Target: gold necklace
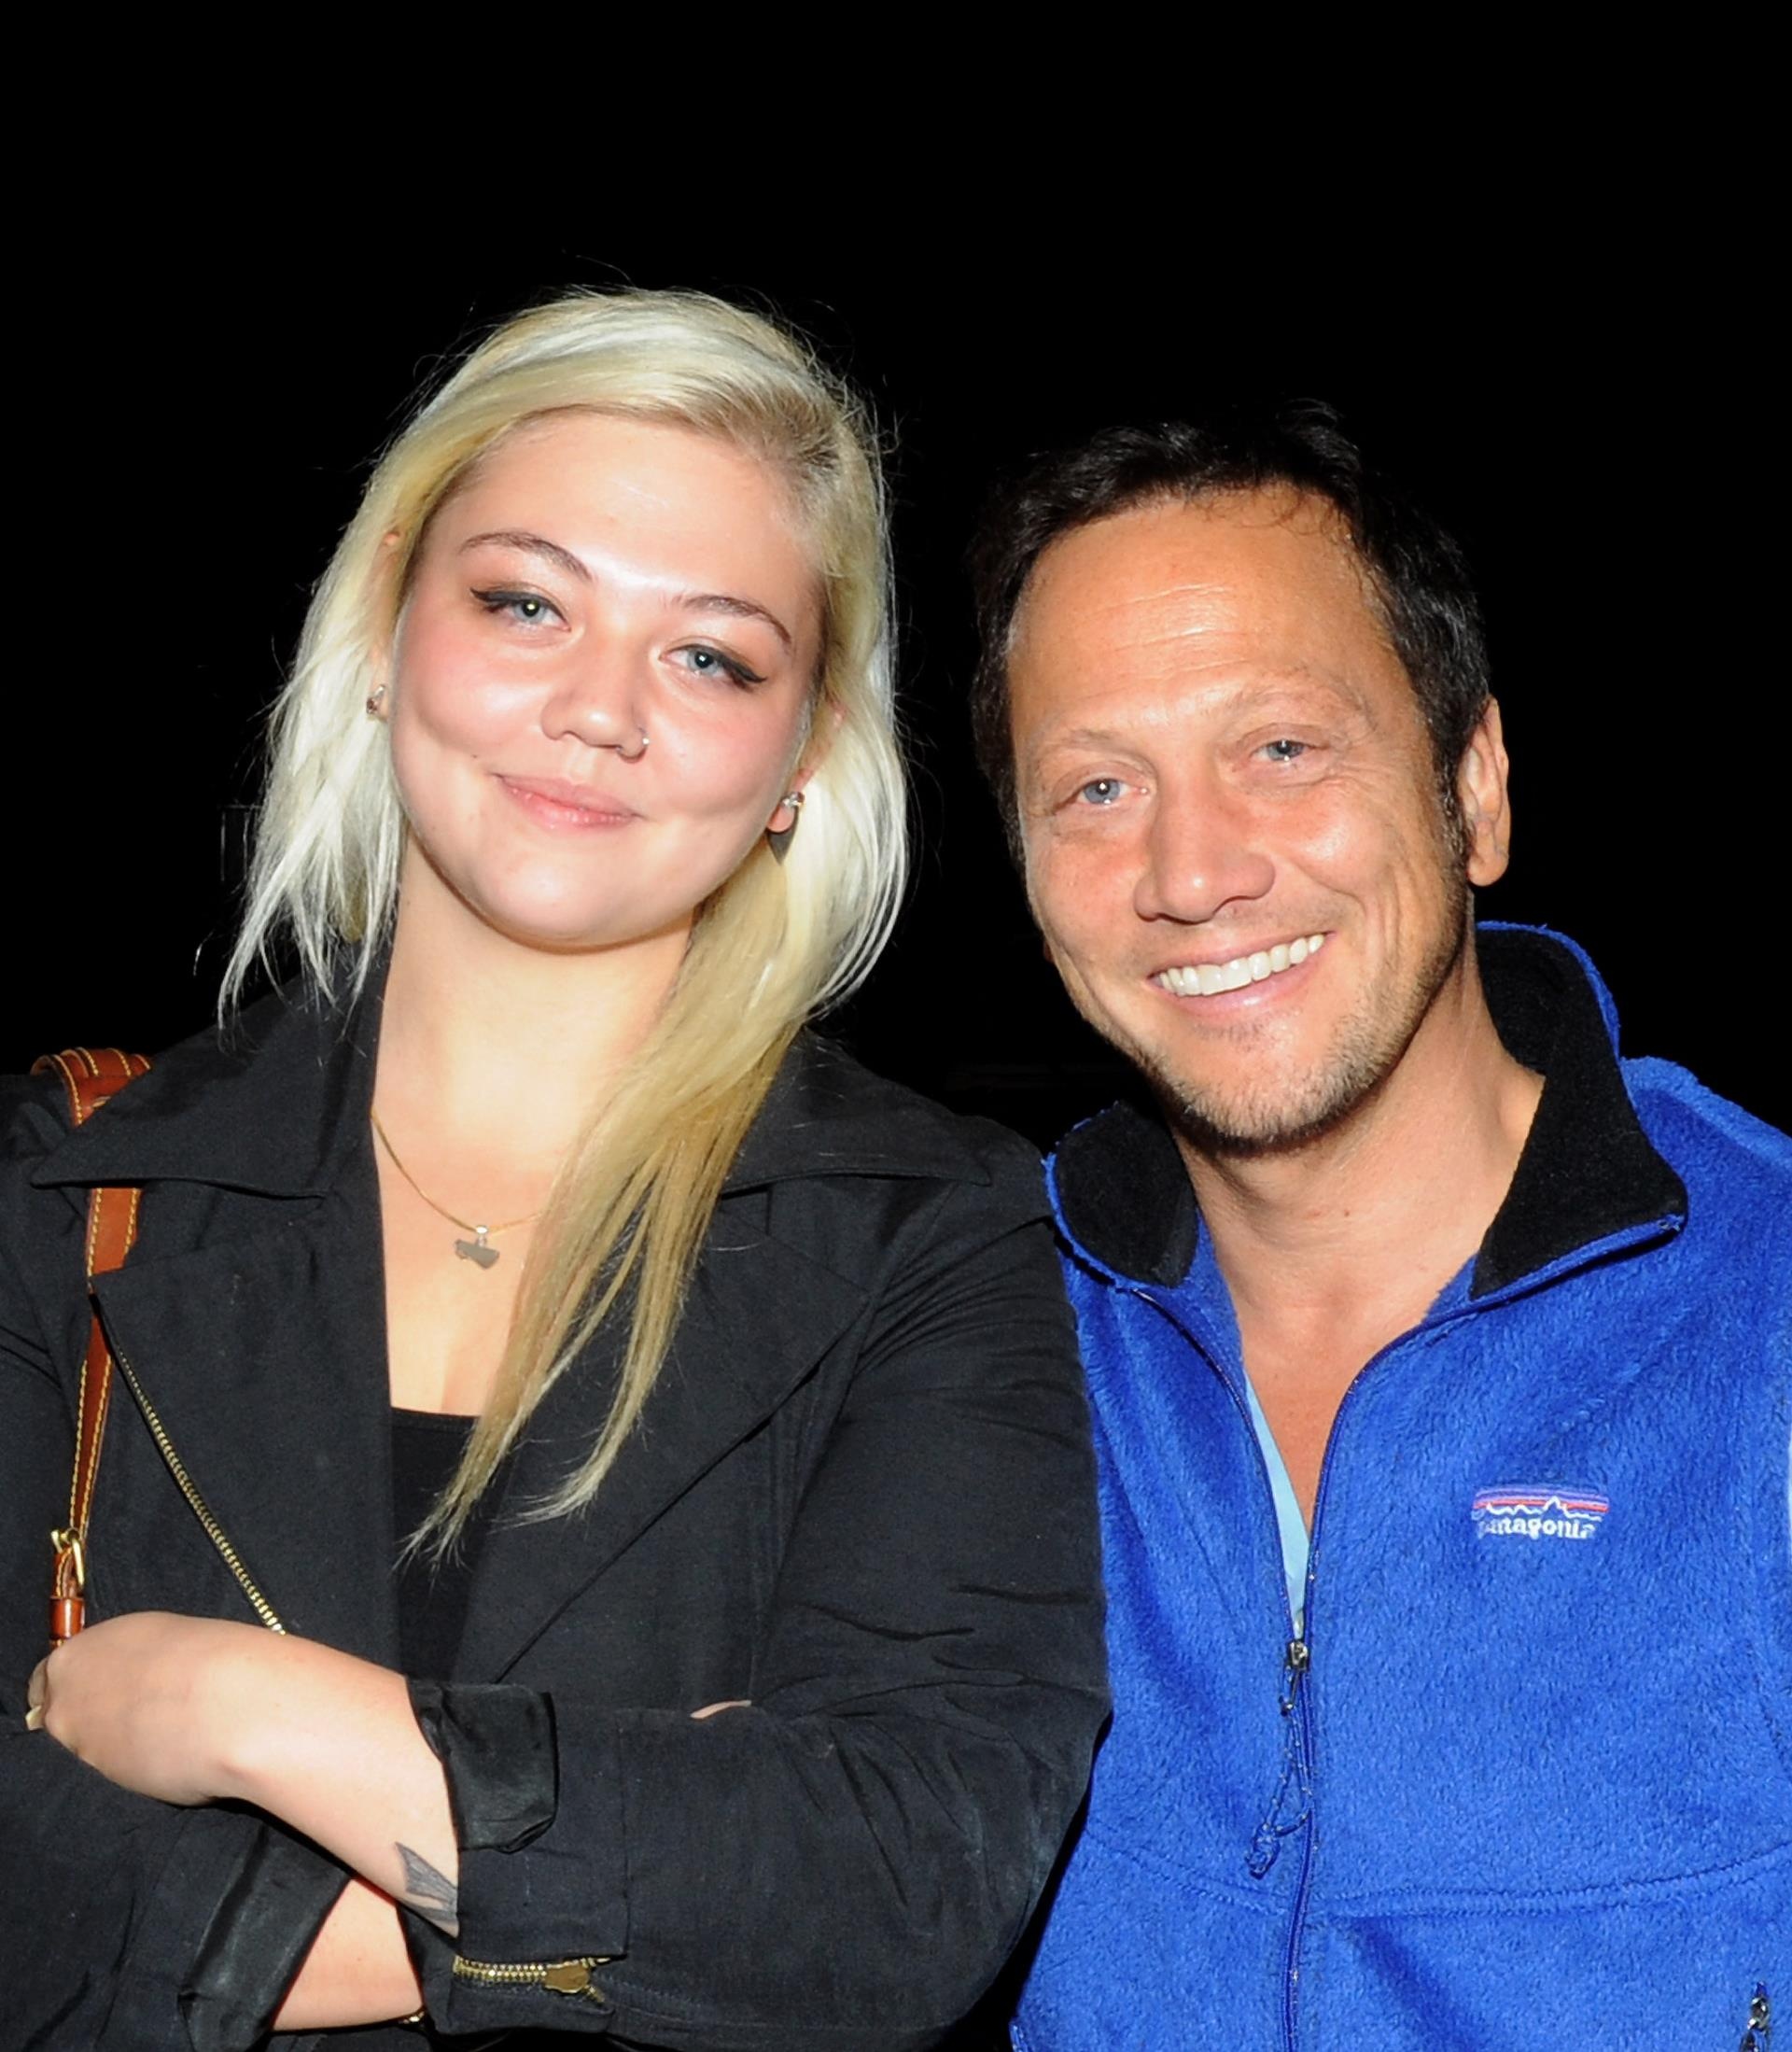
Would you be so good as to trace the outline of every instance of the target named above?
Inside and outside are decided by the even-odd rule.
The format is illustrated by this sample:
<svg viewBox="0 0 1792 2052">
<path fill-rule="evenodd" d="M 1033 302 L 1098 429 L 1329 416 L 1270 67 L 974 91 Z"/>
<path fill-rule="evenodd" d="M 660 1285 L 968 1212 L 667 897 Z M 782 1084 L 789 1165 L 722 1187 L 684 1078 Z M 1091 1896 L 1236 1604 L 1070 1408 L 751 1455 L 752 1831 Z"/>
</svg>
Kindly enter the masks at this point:
<svg viewBox="0 0 1792 2052">
<path fill-rule="evenodd" d="M 490 1269 L 499 1258 L 499 1251 L 488 1244 L 491 1236 L 530 1222 L 540 1214 L 539 1210 L 511 1220 L 490 1225 L 473 1223 L 459 1217 L 428 1195 L 406 1168 L 374 1110 L 369 1109 L 373 1128 L 397 1170 L 414 1193 L 434 1212 L 474 1237 L 470 1240 L 456 1238 L 454 1243 L 455 1257 L 472 1261 L 482 1269 Z"/>
</svg>

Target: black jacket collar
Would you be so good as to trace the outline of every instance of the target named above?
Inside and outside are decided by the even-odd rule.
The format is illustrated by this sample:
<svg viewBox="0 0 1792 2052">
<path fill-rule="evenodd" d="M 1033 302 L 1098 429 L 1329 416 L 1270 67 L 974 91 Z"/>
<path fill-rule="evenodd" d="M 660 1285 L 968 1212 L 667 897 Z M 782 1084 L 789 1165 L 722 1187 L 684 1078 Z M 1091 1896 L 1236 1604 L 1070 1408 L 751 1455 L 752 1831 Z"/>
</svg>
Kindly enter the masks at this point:
<svg viewBox="0 0 1792 2052">
<path fill-rule="evenodd" d="M 279 1198 L 318 1197 L 336 1187 L 357 1150 L 366 1148 L 381 1001 L 375 985 L 353 1006 L 342 1006 L 293 985 L 252 1005 L 225 1033 L 206 1032 L 172 1050 L 86 1127 L 75 1131 L 41 1162 L 31 1180 L 39 1187 L 188 1181 Z M 800 1033 L 725 1183 L 734 1191 L 811 1174 L 918 1175 L 985 1184 L 988 1174 L 949 1117 L 916 1094 L 870 1074 L 835 1046 L 808 1032 Z"/>
<path fill-rule="evenodd" d="M 79 1185 L 149 1183 L 143 1241 L 129 1262 L 95 1290 L 115 1351 L 131 1362 L 194 1484 L 287 1627 L 389 1665 L 398 1657 L 388 1508 L 389 1410 L 376 1173 L 367 1115 L 374 1068 L 378 998 L 344 1011 L 287 994 L 253 1007 L 225 1043 L 209 1034 L 174 1050 L 91 1122 L 55 1144 L 32 1178 L 79 1202 Z M 909 1176 L 988 1185 L 976 1131 L 809 1034 L 799 1036 L 735 1164 L 709 1246 L 693 1275 L 669 1368 L 655 1385 L 650 1416 L 583 1514 L 551 1528 L 506 1514 L 551 1496 L 582 1455 L 614 1392 L 622 1328 L 606 1327 L 547 1391 L 512 1455 L 472 1585 L 461 1661 L 469 1679 L 499 1680 L 581 1591 L 735 1445 L 757 1430 L 866 1312 L 868 1278 L 838 1272 L 811 1231 L 818 1203 L 860 1220 L 861 1234 L 903 1216 L 876 1181 Z M 803 1176 L 860 1179 L 782 1208 L 759 1203 L 749 1192 Z"/>
<path fill-rule="evenodd" d="M 1508 1193 L 1481 1243 L 1470 1295 L 1483 1297 L 1617 1231 L 1685 1216 L 1685 1186 L 1644 1134 L 1618 1068 L 1613 1031 L 1589 970 L 1571 945 L 1540 931 L 1489 926 L 1477 934 L 1477 954 L 1488 1002 L 1502 1039 L 1516 1059 L 1545 1076 L 1544 1091 Z M 1074 1130 L 1058 1148 L 1053 1168 L 1061 1218 L 1074 1244 L 1110 1270 L 1167 1287 L 1183 1280 L 1196 1253 L 1198 1212 L 1182 1157 L 1161 1117 L 1122 1103 Z"/>
</svg>

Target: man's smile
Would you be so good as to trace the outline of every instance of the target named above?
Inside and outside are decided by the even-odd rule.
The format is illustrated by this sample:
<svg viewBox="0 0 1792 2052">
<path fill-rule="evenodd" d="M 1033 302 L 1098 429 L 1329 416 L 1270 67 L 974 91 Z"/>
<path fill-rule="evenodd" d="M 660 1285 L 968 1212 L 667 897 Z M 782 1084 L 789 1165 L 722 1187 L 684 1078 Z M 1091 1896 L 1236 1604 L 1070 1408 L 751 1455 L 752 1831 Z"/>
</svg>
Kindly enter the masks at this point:
<svg viewBox="0 0 1792 2052">
<path fill-rule="evenodd" d="M 1326 935 L 1316 934 L 1242 954 L 1225 962 L 1169 966 L 1149 980 L 1180 997 L 1209 996 L 1238 991 L 1269 978 L 1299 965 L 1321 949 Z"/>
</svg>

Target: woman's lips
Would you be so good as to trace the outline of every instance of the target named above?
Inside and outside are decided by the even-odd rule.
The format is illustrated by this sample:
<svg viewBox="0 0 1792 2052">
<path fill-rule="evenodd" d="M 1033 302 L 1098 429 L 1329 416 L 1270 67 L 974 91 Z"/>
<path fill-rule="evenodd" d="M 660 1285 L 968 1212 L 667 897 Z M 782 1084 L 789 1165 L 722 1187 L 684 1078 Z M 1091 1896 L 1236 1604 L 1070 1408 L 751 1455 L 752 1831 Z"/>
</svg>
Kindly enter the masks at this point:
<svg viewBox="0 0 1792 2052">
<path fill-rule="evenodd" d="M 631 808 L 599 791 L 559 780 L 516 778 L 500 774 L 497 780 L 520 808 L 539 825 L 553 831 L 587 831 L 626 824 L 640 816 Z"/>
</svg>

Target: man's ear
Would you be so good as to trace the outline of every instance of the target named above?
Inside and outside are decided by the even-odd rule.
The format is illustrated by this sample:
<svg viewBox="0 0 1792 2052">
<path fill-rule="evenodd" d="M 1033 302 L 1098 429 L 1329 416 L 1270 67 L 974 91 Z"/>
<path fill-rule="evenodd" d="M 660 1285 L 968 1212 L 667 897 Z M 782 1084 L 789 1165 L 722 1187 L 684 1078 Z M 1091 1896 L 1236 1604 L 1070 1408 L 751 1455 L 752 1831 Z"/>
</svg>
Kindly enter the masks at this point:
<svg viewBox="0 0 1792 2052">
<path fill-rule="evenodd" d="M 1511 821 L 1508 784 L 1509 768 L 1497 701 L 1490 698 L 1458 765 L 1457 795 L 1463 824 L 1468 882 L 1478 888 L 1491 885 L 1503 875 L 1508 864 Z"/>
</svg>

